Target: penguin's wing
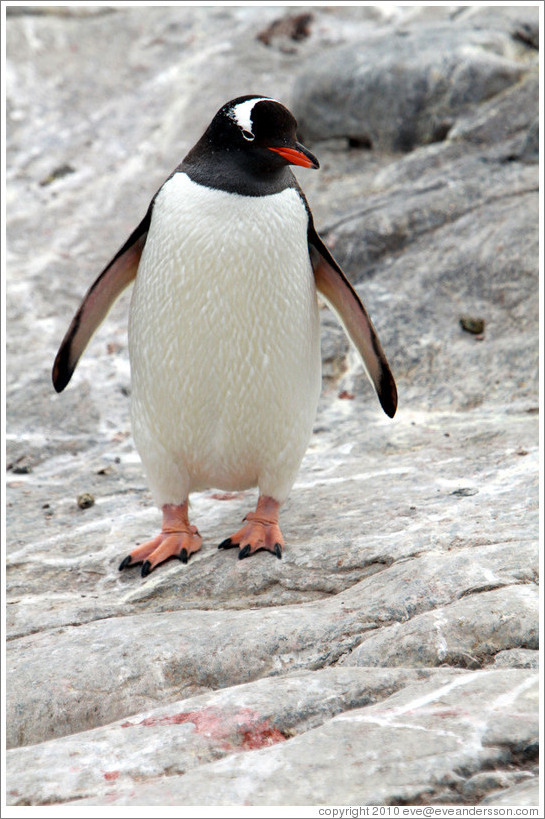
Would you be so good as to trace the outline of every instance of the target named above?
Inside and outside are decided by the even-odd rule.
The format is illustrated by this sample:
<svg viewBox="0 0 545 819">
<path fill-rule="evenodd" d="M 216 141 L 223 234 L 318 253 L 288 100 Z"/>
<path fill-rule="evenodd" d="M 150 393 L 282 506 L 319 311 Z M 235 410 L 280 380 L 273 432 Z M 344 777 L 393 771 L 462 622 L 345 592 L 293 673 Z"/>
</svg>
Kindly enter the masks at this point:
<svg viewBox="0 0 545 819">
<path fill-rule="evenodd" d="M 395 381 L 375 330 L 366 310 L 354 289 L 316 231 L 310 219 L 308 231 L 309 251 L 317 289 L 337 315 L 347 334 L 360 354 L 366 371 L 375 389 L 384 412 L 390 417 L 394 417 L 397 407 L 397 390 Z"/>
<path fill-rule="evenodd" d="M 90 339 L 122 291 L 135 279 L 142 251 L 145 244 L 151 218 L 153 200 L 145 217 L 89 289 L 80 307 L 75 315 L 61 344 L 54 362 L 52 373 L 53 384 L 56 391 L 61 393 L 69 382 L 78 362 Z"/>
</svg>

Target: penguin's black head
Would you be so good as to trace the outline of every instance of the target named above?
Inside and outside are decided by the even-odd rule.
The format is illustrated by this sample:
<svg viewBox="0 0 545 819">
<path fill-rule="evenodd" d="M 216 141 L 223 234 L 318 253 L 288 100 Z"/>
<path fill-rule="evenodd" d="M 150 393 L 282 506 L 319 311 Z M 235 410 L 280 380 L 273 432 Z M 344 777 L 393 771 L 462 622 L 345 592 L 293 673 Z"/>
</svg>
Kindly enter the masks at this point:
<svg viewBox="0 0 545 819">
<path fill-rule="evenodd" d="M 284 187 L 293 176 L 288 171 L 288 165 L 298 165 L 308 168 L 319 168 L 319 162 L 296 138 L 297 122 L 288 109 L 276 100 L 255 95 L 246 95 L 227 102 L 217 113 L 203 136 L 187 156 L 181 168 L 197 181 L 211 186 L 253 195 L 271 192 L 279 186 Z"/>
<path fill-rule="evenodd" d="M 316 158 L 302 145 L 296 141 L 297 122 L 288 109 L 276 100 L 250 95 L 232 100 L 222 107 L 214 119 L 209 129 L 213 139 L 218 139 L 221 146 L 225 149 L 241 150 L 250 156 L 260 156 L 264 165 L 294 164 L 309 168 L 318 168 L 319 164 Z"/>
</svg>

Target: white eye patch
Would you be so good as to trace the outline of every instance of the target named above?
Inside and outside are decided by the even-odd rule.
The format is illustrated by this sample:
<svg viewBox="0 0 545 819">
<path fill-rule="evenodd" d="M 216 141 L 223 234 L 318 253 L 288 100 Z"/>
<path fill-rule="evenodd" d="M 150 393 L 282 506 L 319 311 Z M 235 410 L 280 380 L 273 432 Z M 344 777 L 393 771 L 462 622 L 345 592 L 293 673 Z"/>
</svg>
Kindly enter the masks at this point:
<svg viewBox="0 0 545 819">
<path fill-rule="evenodd" d="M 226 113 L 237 125 L 241 129 L 244 139 L 251 141 L 255 138 L 253 133 L 251 116 L 254 106 L 259 102 L 267 100 L 278 102 L 272 98 L 260 97 L 262 98 L 255 97 L 249 99 L 234 106 Z"/>
</svg>

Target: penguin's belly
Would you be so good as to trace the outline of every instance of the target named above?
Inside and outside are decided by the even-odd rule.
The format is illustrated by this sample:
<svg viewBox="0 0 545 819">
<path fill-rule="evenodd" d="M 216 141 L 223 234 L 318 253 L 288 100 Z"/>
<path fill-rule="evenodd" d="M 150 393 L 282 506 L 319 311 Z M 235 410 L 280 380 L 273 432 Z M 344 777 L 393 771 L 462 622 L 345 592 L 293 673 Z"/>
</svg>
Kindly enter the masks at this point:
<svg viewBox="0 0 545 819">
<path fill-rule="evenodd" d="M 312 431 L 321 382 L 319 323 L 315 285 L 307 246 L 307 214 L 301 198 L 293 188 L 267 197 L 246 197 L 200 186 L 179 172 L 166 183 L 155 201 L 151 225 L 139 268 L 131 304 L 129 328 L 129 343 L 132 377 L 132 416 L 134 437 L 158 503 L 179 502 L 190 490 L 214 487 L 232 490 L 259 485 L 260 492 L 282 501 L 289 492 Z"/>
</svg>

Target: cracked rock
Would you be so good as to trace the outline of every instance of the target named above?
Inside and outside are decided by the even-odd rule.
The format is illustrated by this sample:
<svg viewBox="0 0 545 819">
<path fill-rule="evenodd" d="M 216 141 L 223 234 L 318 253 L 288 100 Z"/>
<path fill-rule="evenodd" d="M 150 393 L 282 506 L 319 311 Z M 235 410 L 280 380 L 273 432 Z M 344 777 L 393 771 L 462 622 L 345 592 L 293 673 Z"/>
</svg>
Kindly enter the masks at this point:
<svg viewBox="0 0 545 819">
<path fill-rule="evenodd" d="M 266 47 L 258 38 L 280 15 L 277 6 L 121 5 L 106 9 L 16 7 L 6 20 L 6 246 L 6 463 L 25 467 L 9 473 L 6 488 L 6 796 L 9 805 L 466 805 L 537 805 L 539 490 L 539 339 L 538 16 L 536 7 L 314 6 L 307 37 Z M 311 442 L 281 519 L 286 545 L 281 562 L 263 553 L 244 561 L 216 547 L 255 504 L 255 492 L 202 491 L 191 498 L 191 516 L 203 537 L 203 549 L 186 565 L 173 560 L 143 580 L 138 571 L 116 571 L 122 557 L 161 526 L 132 442 L 129 418 L 130 378 L 126 333 L 130 293 L 123 294 L 87 348 L 68 390 L 58 396 L 49 377 L 55 352 L 85 291 L 142 217 L 150 199 L 226 100 L 248 92 L 284 100 L 300 118 L 301 136 L 312 132 L 321 170 L 297 172 L 321 233 L 366 304 L 397 380 L 401 404 L 393 422 L 383 415 L 361 365 L 329 309 L 322 309 L 324 386 Z M 464 333 L 458 319 L 467 315 L 486 319 L 485 334 Z M 96 501 L 82 512 L 74 501 L 84 490 Z"/>
</svg>

